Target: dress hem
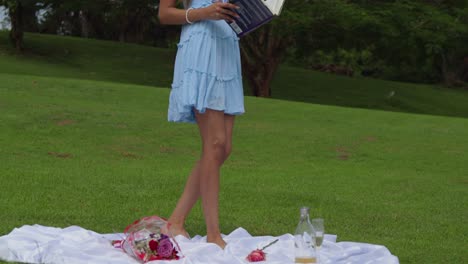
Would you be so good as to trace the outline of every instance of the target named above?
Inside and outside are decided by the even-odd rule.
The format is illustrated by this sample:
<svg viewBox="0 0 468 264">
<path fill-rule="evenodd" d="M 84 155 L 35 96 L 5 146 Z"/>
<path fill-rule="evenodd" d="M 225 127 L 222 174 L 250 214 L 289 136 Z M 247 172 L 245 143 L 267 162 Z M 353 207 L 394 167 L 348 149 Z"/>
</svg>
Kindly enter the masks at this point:
<svg viewBox="0 0 468 264">
<path fill-rule="evenodd" d="M 211 107 L 198 108 L 197 109 L 195 105 L 189 105 L 190 109 L 192 109 L 190 113 L 184 112 L 173 112 L 173 115 L 179 116 L 177 118 L 175 117 L 171 117 L 171 112 L 169 112 L 168 122 L 179 123 L 196 123 L 195 115 L 193 109 L 193 108 L 196 108 L 201 114 L 205 113 L 207 109 L 213 110 L 216 111 L 223 111 L 225 115 L 240 116 L 244 114 L 245 114 L 245 110 L 239 111 L 226 111 L 226 109 L 218 109 Z"/>
</svg>

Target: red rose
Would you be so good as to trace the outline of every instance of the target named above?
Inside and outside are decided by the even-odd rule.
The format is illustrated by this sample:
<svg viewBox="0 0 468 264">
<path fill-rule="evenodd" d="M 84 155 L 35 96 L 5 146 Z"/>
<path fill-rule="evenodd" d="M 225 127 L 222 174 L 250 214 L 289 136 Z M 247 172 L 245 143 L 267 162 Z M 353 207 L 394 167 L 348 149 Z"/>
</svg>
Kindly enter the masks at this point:
<svg viewBox="0 0 468 264">
<path fill-rule="evenodd" d="M 153 251 L 156 251 L 158 246 L 158 242 L 155 240 L 150 240 L 148 246 L 149 244 L 149 248 Z"/>
<path fill-rule="evenodd" d="M 253 251 L 247 256 L 247 260 L 250 262 L 256 262 L 263 261 L 267 260 L 265 258 L 266 254 L 261 250 L 258 249 Z"/>
</svg>

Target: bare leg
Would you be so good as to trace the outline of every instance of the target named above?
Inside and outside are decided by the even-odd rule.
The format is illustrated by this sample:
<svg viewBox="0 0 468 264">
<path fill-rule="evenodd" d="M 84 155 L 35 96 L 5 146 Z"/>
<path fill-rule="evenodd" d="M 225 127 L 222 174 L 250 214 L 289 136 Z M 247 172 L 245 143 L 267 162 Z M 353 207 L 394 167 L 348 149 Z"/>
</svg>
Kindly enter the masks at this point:
<svg viewBox="0 0 468 264">
<path fill-rule="evenodd" d="M 215 243 L 223 249 L 227 243 L 222 239 L 219 225 L 219 191 L 220 167 L 226 158 L 227 142 L 230 141 L 226 132 L 225 117 L 223 112 L 208 109 L 204 114 L 196 113 L 197 121 L 202 139 L 203 150 L 200 162 L 200 190 L 207 231 L 207 242 Z"/>
<path fill-rule="evenodd" d="M 171 232 L 174 236 L 181 235 L 190 238 L 184 227 L 185 220 L 194 205 L 200 196 L 200 175 L 199 171 L 200 163 L 198 160 L 187 180 L 183 193 L 177 204 L 177 205 L 168 221 L 171 223 Z"/>
<path fill-rule="evenodd" d="M 195 165 L 188 179 L 183 193 L 174 211 L 168 221 L 172 224 L 171 231 L 174 236 L 181 235 L 188 237 L 188 233 L 184 230 L 184 222 L 190 211 L 200 196 L 201 187 L 200 182 L 200 173 L 201 159 Z M 232 133 L 235 117 L 230 115 L 224 115 L 224 130 L 226 141 L 224 152 L 221 163 L 219 166 L 220 167 L 229 156 L 232 148 Z M 224 247 L 225 243 L 221 238 L 215 235 L 216 239 L 209 238 L 207 242 L 213 242 L 218 241 L 218 245 Z M 218 169 L 218 187 L 215 194 L 219 193 L 219 168 Z M 203 140 L 203 134 L 201 125 L 199 121 L 200 132 L 202 135 L 202 142 Z M 202 120 L 200 121 L 203 123 L 207 123 Z M 216 202 L 216 211 L 218 210 Z M 208 221 L 207 223 L 207 232 L 208 230 Z M 198 121 L 200 119 L 197 114 Z M 217 230 L 219 234 L 219 226 Z"/>
</svg>

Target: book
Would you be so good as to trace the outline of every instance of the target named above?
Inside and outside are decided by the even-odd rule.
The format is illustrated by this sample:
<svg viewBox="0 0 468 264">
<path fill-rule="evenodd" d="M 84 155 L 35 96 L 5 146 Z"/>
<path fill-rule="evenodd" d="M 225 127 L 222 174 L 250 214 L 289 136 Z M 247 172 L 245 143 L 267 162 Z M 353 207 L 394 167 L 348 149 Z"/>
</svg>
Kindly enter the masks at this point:
<svg viewBox="0 0 468 264">
<path fill-rule="evenodd" d="M 259 27 L 267 23 L 280 14 L 285 0 L 230 0 L 229 2 L 236 5 L 240 7 L 239 9 L 233 10 L 238 13 L 240 17 L 238 18 L 234 18 L 234 22 L 227 22 L 240 38 L 241 37 L 253 31 Z"/>
</svg>

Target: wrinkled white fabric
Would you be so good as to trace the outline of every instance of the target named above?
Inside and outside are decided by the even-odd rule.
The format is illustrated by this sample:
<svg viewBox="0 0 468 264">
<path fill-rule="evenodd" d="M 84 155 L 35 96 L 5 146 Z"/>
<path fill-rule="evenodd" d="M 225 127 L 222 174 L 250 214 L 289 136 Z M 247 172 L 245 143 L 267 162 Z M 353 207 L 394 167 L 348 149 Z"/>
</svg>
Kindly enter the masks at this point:
<svg viewBox="0 0 468 264">
<path fill-rule="evenodd" d="M 0 237 L 0 260 L 29 263 L 52 264 L 138 264 L 139 262 L 118 249 L 113 248 L 109 240 L 122 240 L 122 234 L 100 234 L 76 226 L 72 226 L 64 229 L 34 225 L 14 229 L 10 234 Z M 149 263 L 166 264 L 236 264 L 249 263 L 244 259 L 254 249 L 263 247 L 277 238 L 280 240 L 265 250 L 267 254 L 267 261 L 260 263 L 277 264 L 293 264 L 293 235 L 287 234 L 277 237 L 267 236 L 251 236 L 245 229 L 239 228 L 223 238 L 228 244 L 225 250 L 221 250 L 218 246 L 206 242 L 206 237 L 196 236 L 190 240 L 180 236 L 176 238 L 183 252 L 185 257 L 177 261 L 154 261 Z M 383 246 L 351 242 L 336 242 L 336 235 L 326 235 L 321 251 L 321 263 L 354 264 L 399 264 L 398 258 L 390 253 L 387 248 Z"/>
</svg>

